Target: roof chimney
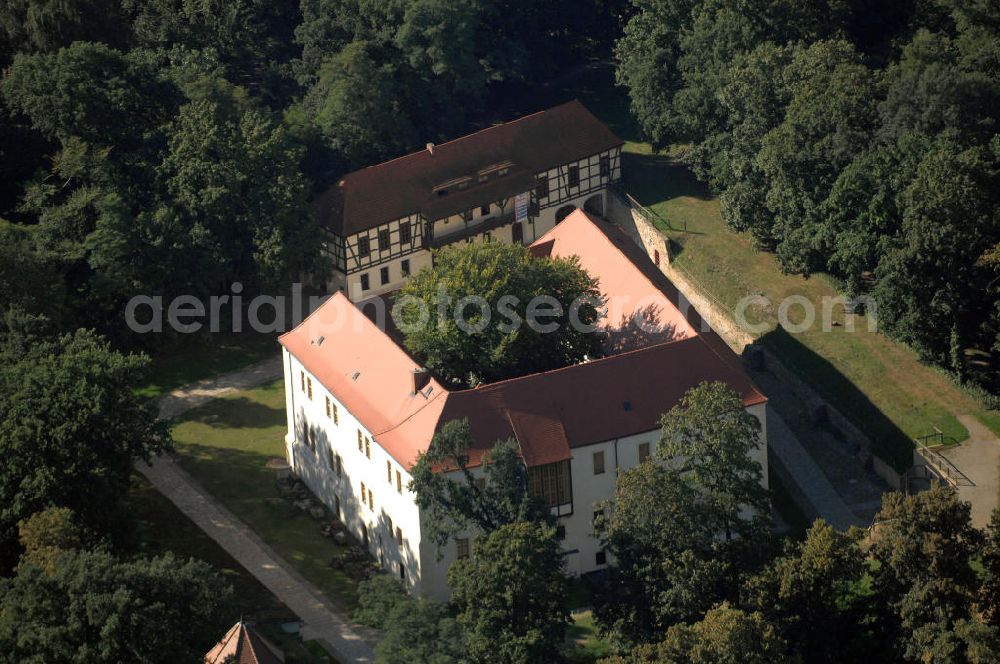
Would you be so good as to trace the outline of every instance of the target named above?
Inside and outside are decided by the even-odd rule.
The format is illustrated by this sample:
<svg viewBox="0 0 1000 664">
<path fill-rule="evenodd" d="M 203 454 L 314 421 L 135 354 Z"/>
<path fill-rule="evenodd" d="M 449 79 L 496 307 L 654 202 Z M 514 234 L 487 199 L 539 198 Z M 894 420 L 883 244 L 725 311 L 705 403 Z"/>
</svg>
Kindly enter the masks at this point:
<svg viewBox="0 0 1000 664">
<path fill-rule="evenodd" d="M 411 394 L 414 395 L 424 388 L 430 382 L 430 375 L 427 369 L 423 367 L 418 367 L 413 369 L 411 374 L 412 382 L 412 389 Z"/>
<path fill-rule="evenodd" d="M 426 145 L 426 149 L 427 149 L 431 156 L 433 156 L 434 152 L 434 148 L 435 146 L 433 142 L 428 142 Z"/>
</svg>

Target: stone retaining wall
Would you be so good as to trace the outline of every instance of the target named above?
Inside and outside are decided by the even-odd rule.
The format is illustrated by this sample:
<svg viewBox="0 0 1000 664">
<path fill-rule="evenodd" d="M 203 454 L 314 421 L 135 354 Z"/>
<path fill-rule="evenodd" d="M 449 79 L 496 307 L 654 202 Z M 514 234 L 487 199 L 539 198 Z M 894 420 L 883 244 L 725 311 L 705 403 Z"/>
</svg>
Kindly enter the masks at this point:
<svg viewBox="0 0 1000 664">
<path fill-rule="evenodd" d="M 755 337 L 736 323 L 730 311 L 701 289 L 670 260 L 668 239 L 647 217 L 643 209 L 616 192 L 610 191 L 608 197 L 608 219 L 622 227 L 674 284 L 707 323 L 738 354 L 743 355 L 748 346 L 754 343 Z M 865 452 L 874 471 L 896 490 L 906 489 L 906 474 L 899 474 L 887 463 L 873 454 L 871 440 L 847 418 L 818 394 L 814 388 L 782 363 L 781 359 L 765 348 L 759 347 L 768 369 L 809 402 L 822 406 L 829 424 L 850 442 Z"/>
</svg>

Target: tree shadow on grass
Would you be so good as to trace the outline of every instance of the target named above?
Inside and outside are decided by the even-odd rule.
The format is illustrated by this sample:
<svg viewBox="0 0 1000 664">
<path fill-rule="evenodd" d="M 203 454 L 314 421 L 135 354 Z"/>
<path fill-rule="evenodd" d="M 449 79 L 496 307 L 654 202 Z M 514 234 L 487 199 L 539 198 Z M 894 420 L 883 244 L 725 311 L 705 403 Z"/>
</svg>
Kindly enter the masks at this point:
<svg viewBox="0 0 1000 664">
<path fill-rule="evenodd" d="M 196 422 L 216 428 L 263 428 L 283 425 L 286 421 L 284 408 L 273 407 L 245 397 L 239 397 L 231 399 L 221 399 L 210 403 L 194 410 L 184 416 L 180 421 Z"/>
<path fill-rule="evenodd" d="M 849 378 L 845 376 L 828 361 L 800 342 L 797 337 L 780 326 L 761 337 L 758 342 L 779 357 L 784 365 L 795 373 L 800 379 L 814 387 L 819 394 L 869 438 L 872 444 L 872 452 L 899 472 L 905 471 L 912 465 L 913 445 L 909 437 L 890 420 Z"/>
<path fill-rule="evenodd" d="M 688 166 L 671 156 L 664 154 L 641 154 L 628 152 L 622 155 L 623 170 L 625 185 L 630 194 L 642 204 L 648 207 L 677 198 L 688 197 L 703 201 L 713 200 L 714 196 L 707 184 L 698 180 Z"/>
</svg>

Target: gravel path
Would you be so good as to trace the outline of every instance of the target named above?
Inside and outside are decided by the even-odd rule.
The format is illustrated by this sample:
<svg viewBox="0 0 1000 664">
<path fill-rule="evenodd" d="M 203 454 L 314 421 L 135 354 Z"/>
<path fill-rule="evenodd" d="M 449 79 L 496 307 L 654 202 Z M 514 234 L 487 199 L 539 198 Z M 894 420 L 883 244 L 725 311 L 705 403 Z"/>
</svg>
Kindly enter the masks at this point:
<svg viewBox="0 0 1000 664">
<path fill-rule="evenodd" d="M 300 575 L 237 517 L 214 499 L 172 460 L 166 457 L 159 457 L 149 466 L 140 463 L 137 468 L 156 488 L 253 575 L 303 621 L 302 635 L 305 640 L 317 640 L 341 663 L 372 662 L 377 633 L 372 630 L 353 624 L 325 599 L 318 589 Z M 191 409 L 228 393 L 270 382 L 281 377 L 281 357 L 267 360 L 240 370 L 180 388 L 160 398 L 160 418 L 175 417 Z"/>
</svg>

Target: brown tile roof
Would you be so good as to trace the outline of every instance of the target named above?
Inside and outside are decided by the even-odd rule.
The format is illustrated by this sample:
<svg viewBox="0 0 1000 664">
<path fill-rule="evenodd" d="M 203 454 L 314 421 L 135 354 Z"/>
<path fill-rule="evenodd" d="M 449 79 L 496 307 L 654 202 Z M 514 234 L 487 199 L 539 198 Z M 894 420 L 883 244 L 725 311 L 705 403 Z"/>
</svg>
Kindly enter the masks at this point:
<svg viewBox="0 0 1000 664">
<path fill-rule="evenodd" d="M 257 632 L 255 628 L 241 620 L 230 629 L 219 643 L 214 646 L 206 655 L 204 660 L 205 664 L 282 664 L 285 660 L 283 653 L 275 646 Z"/>
<path fill-rule="evenodd" d="M 682 307 L 677 289 L 619 229 L 577 210 L 532 246 L 537 255 L 577 256 L 582 266 L 599 279 L 601 291 L 608 298 L 620 297 L 625 315 L 652 303 L 671 333 L 662 337 L 654 336 L 608 357 L 547 372 L 528 375 L 466 390 L 448 391 L 434 379 L 420 394 L 411 394 L 410 372 L 419 365 L 341 293 L 335 294 L 297 328 L 279 339 L 374 435 L 377 442 L 402 465 L 409 467 L 425 449 L 436 431 L 447 421 L 468 417 L 477 446 L 470 455 L 470 464 L 478 464 L 484 451 L 499 439 L 516 438 L 529 467 L 569 458 L 573 448 L 657 429 L 660 415 L 678 403 L 684 392 L 704 381 L 723 381 L 739 392 L 747 406 L 767 401 L 746 375 L 735 355 L 713 331 L 700 331 L 702 321 L 694 309 Z M 323 344 L 313 343 L 323 336 Z"/>
<path fill-rule="evenodd" d="M 489 448 L 495 441 L 514 437 L 519 441 L 526 464 L 533 466 L 570 458 L 571 449 L 657 429 L 661 415 L 679 402 L 684 393 L 704 381 L 722 381 L 740 393 L 746 406 L 762 403 L 766 400 L 741 369 L 726 361 L 704 339 L 695 337 L 659 344 L 582 364 L 512 379 L 449 394 L 440 417 L 441 423 L 467 417 L 478 447 Z"/>
<path fill-rule="evenodd" d="M 536 173 L 621 145 L 623 141 L 576 100 L 435 146 L 432 154 L 426 149 L 347 174 L 341 181 L 327 189 L 315 202 L 321 226 L 341 236 L 348 235 L 419 212 L 433 219 L 471 209 L 487 201 L 497 201 L 532 188 Z M 507 175 L 493 178 L 482 184 L 477 183 L 477 172 L 485 167 L 511 161 Z M 451 187 L 447 196 L 439 196 L 433 191 L 438 185 L 465 176 L 472 177 L 467 190 Z"/>
</svg>

